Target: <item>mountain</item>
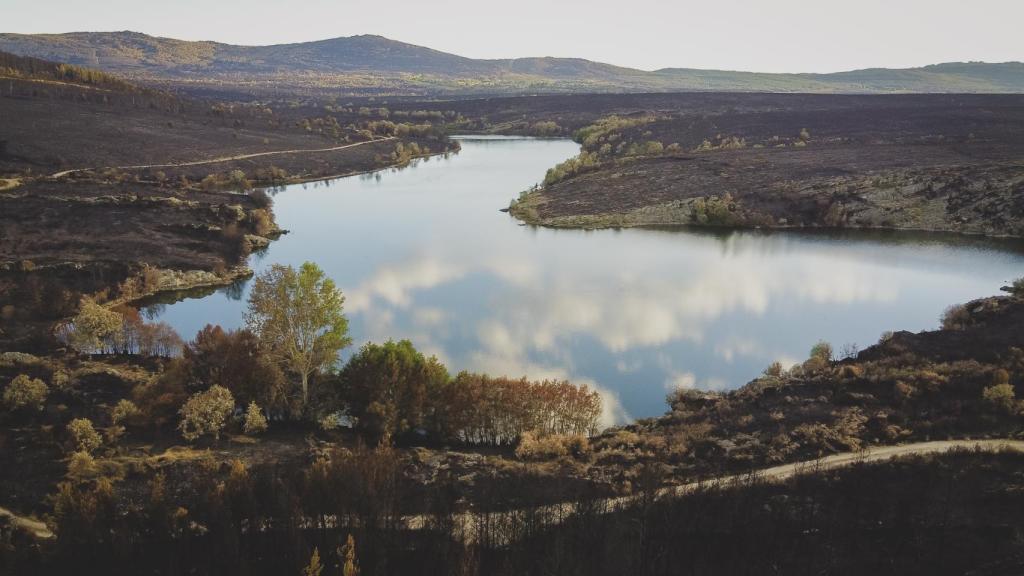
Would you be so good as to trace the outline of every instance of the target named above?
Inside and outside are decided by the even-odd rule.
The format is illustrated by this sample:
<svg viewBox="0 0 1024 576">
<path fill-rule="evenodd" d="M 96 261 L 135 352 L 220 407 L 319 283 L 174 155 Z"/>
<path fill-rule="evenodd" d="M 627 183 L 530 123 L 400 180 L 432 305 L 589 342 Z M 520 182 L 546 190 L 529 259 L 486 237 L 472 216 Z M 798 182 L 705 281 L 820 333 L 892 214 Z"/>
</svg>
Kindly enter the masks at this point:
<svg viewBox="0 0 1024 576">
<path fill-rule="evenodd" d="M 206 41 L 196 42 L 156 37 L 134 32 L 84 32 L 61 34 L 0 34 L 0 51 L 91 67 L 145 81 L 175 84 L 192 88 L 237 87 L 252 90 L 286 88 L 400 94 L 619 91 L 736 91 L 890 93 L 911 92 L 1024 92 L 1024 64 L 1017 62 L 994 64 L 976 62 L 942 64 L 910 69 L 870 69 L 828 74 L 779 74 L 673 68 L 650 72 L 573 58 L 472 59 L 377 36 L 363 35 L 300 43 L 263 46 L 239 46 Z"/>
</svg>

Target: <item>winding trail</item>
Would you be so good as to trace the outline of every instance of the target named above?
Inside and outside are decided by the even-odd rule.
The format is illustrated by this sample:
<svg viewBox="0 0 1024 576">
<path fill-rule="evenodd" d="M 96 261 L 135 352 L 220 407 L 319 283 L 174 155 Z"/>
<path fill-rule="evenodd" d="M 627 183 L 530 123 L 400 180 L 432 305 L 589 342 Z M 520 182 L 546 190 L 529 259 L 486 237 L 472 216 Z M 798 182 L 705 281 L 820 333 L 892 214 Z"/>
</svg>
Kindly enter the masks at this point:
<svg viewBox="0 0 1024 576">
<path fill-rule="evenodd" d="M 787 464 L 756 470 L 746 473 L 718 477 L 659 489 L 653 495 L 654 499 L 680 497 L 701 490 L 727 487 L 754 478 L 780 482 L 804 473 L 817 473 L 861 463 L 879 462 L 903 456 L 932 454 L 944 452 L 954 449 L 964 449 L 994 452 L 1006 449 L 1024 451 L 1024 440 L 990 439 L 986 440 L 959 440 L 923 442 L 903 445 L 870 447 L 861 451 L 836 454 L 818 459 Z M 498 515 L 515 516 L 527 513 L 544 519 L 547 525 L 558 525 L 575 511 L 574 503 L 560 503 L 533 508 L 508 511 Z M 644 499 L 651 499 L 651 494 L 634 494 L 626 496 L 601 499 L 593 502 L 592 510 L 609 513 L 621 510 Z M 457 514 L 454 520 L 465 540 L 471 541 L 478 532 L 479 515 L 469 512 Z M 429 518 L 423 515 L 404 518 L 405 527 L 412 529 L 422 528 L 428 525 Z"/>
<path fill-rule="evenodd" d="M 872 447 L 861 451 L 837 454 L 818 459 L 776 466 L 746 473 L 726 476 L 659 489 L 654 494 L 655 498 L 684 496 L 702 489 L 727 487 L 755 477 L 773 481 L 782 481 L 804 473 L 816 473 L 862 463 L 879 462 L 903 456 L 933 454 L 955 449 L 979 450 L 993 452 L 1007 449 L 1024 451 L 1024 440 L 990 439 L 986 440 L 965 440 L 935 441 L 901 445 Z M 506 511 L 498 515 L 509 517 L 528 513 L 545 518 L 547 525 L 559 524 L 574 512 L 574 504 L 560 503 L 535 508 Z M 14 525 L 27 530 L 40 539 L 49 539 L 56 536 L 44 522 L 20 516 L 0 506 L 0 519 L 7 519 Z M 627 496 L 608 498 L 596 501 L 593 509 L 608 513 L 620 510 L 651 495 L 636 494 Z M 472 512 L 464 512 L 457 515 L 454 520 L 465 540 L 470 541 L 476 536 L 480 516 Z M 421 529 L 429 525 L 430 519 L 426 514 L 403 517 L 401 523 L 408 529 Z M 306 523 L 310 528 L 317 524 L 315 520 L 307 519 Z"/>
<path fill-rule="evenodd" d="M 332 152 L 385 141 L 396 140 L 394 136 L 339 146 L 317 149 L 298 149 L 271 151 L 215 158 L 211 159 L 176 163 L 141 165 L 118 166 L 102 168 L 79 168 L 62 171 L 52 174 L 50 178 L 59 178 L 74 173 L 92 170 L 111 168 L 121 170 L 184 167 L 218 163 L 275 155 Z"/>
</svg>

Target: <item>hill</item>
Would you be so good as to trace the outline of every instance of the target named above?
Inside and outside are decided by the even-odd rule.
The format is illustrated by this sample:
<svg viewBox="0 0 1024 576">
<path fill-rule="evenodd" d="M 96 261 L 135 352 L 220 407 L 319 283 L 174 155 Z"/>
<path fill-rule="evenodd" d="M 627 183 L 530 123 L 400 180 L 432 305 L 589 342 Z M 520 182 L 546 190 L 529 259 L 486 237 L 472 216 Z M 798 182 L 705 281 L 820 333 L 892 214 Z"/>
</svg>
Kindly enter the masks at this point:
<svg viewBox="0 0 1024 576">
<path fill-rule="evenodd" d="M 488 60 L 473 59 L 371 35 L 364 35 L 301 43 L 264 46 L 239 46 L 206 41 L 194 42 L 150 36 L 134 32 L 82 32 L 62 34 L 0 34 L 0 50 L 22 55 L 88 66 L 150 82 L 166 82 L 199 90 L 231 88 L 259 92 L 284 88 L 308 90 L 345 88 L 351 94 L 454 94 L 559 92 L 740 91 L 850 93 L 953 92 L 995 93 L 1024 92 L 1024 64 L 1018 62 L 991 64 L 978 62 L 941 64 L 911 69 L 870 69 L 828 74 L 778 74 L 674 68 L 649 72 L 574 58 L 527 58 Z"/>
</svg>

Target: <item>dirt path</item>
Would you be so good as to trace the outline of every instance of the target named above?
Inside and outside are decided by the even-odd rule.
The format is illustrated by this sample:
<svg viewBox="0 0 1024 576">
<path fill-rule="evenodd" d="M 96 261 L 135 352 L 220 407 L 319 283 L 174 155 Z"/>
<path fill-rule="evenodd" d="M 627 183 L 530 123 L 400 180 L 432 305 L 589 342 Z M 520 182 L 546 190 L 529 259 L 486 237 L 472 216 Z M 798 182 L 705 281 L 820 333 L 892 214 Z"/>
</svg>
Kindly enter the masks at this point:
<svg viewBox="0 0 1024 576">
<path fill-rule="evenodd" d="M 726 476 L 659 489 L 655 494 L 655 498 L 684 496 L 700 489 L 725 487 L 748 480 L 753 476 L 774 481 L 782 481 L 806 472 L 817 472 L 844 467 L 858 463 L 879 462 L 902 456 L 930 454 L 944 452 L 955 448 L 994 451 L 1009 449 L 1024 451 L 1024 441 L 997 439 L 993 440 L 969 440 L 935 441 L 893 446 L 872 447 L 862 451 L 837 454 L 814 460 L 782 465 L 753 471 L 749 473 Z M 549 525 L 557 525 L 574 513 L 574 504 L 562 503 L 536 508 L 508 511 L 509 516 L 528 513 L 536 517 L 544 518 Z M 594 503 L 593 510 L 601 510 L 608 513 L 623 509 L 650 496 L 642 494 L 602 499 Z M 464 513 L 457 516 L 455 520 L 466 540 L 472 540 L 476 535 L 478 517 L 472 513 Z M 406 526 L 413 529 L 425 527 L 429 520 L 426 516 L 413 516 L 405 519 Z"/>
<path fill-rule="evenodd" d="M 43 539 L 53 538 L 55 535 L 47 526 L 44 522 L 19 516 L 4 508 L 0 507 L 0 518 L 5 518 L 10 519 L 11 523 L 15 526 L 26 530 L 33 534 L 36 538 Z"/>
<path fill-rule="evenodd" d="M 246 154 L 203 160 L 175 163 L 162 164 L 140 165 L 106 167 L 121 170 L 184 167 L 218 163 L 275 155 L 330 152 L 342 150 L 379 142 L 394 140 L 396 137 L 386 137 L 367 141 L 333 147 L 317 149 L 301 149 L 283 150 Z M 59 178 L 73 173 L 98 169 L 96 168 L 78 168 L 58 172 L 51 175 L 51 178 Z"/>
<path fill-rule="evenodd" d="M 748 479 L 752 476 L 777 481 L 783 481 L 802 473 L 815 472 L 839 468 L 858 463 L 878 462 L 902 456 L 930 454 L 944 452 L 954 448 L 993 451 L 1008 449 L 1024 451 L 1024 441 L 1018 440 L 995 439 L 991 440 L 967 440 L 937 441 L 893 446 L 873 447 L 863 451 L 838 454 L 814 460 L 782 465 L 758 470 L 750 473 L 726 476 L 699 482 L 695 482 L 663 488 L 656 492 L 656 497 L 678 497 L 703 489 L 728 486 Z M 9 518 L 13 524 L 29 531 L 38 538 L 45 539 L 53 538 L 54 534 L 43 522 L 19 516 L 0 506 L 0 518 Z M 573 505 L 565 503 L 530 509 L 531 514 L 546 518 L 549 524 L 557 524 L 574 513 Z M 638 501 L 643 494 L 604 499 L 597 502 L 594 509 L 609 512 L 619 510 Z M 460 527 L 464 538 L 470 540 L 475 537 L 477 517 L 474 513 L 461 513 L 456 518 L 456 522 Z M 421 529 L 428 525 L 428 516 L 418 515 L 404 518 L 403 522 L 408 529 Z M 527 510 L 513 510 L 505 514 L 527 513 Z M 310 518 L 307 524 L 311 527 L 317 523 Z"/>
<path fill-rule="evenodd" d="M 997 451 L 1003 449 L 1012 449 L 1024 452 L 1024 441 L 1003 439 L 993 440 L 967 440 L 935 441 L 903 445 L 872 447 L 860 452 L 841 453 L 814 460 L 782 465 L 755 471 L 754 476 L 777 481 L 785 480 L 804 472 L 839 468 L 857 463 L 878 462 L 901 456 L 939 453 L 954 449 L 979 449 L 987 451 Z M 743 474 L 716 478 L 711 481 L 690 483 L 660 490 L 659 496 L 685 495 L 703 486 L 713 485 L 721 486 L 747 479 L 750 474 Z"/>
</svg>

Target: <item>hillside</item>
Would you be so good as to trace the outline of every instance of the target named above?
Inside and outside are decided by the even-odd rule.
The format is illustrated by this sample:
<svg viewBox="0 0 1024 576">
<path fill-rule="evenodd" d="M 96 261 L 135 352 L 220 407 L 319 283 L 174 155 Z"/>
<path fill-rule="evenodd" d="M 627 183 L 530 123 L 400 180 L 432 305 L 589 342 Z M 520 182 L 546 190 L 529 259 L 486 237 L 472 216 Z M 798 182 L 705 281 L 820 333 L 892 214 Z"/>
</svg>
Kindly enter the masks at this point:
<svg viewBox="0 0 1024 576">
<path fill-rule="evenodd" d="M 1024 63 L 950 63 L 911 69 L 873 69 L 827 74 L 777 74 L 674 68 L 649 72 L 573 58 L 527 58 L 492 60 L 473 59 L 376 36 L 364 35 L 301 43 L 266 46 L 240 46 L 210 42 L 193 42 L 154 37 L 134 32 L 87 32 L 43 35 L 0 34 L 0 51 L 88 66 L 151 82 L 166 82 L 198 90 L 231 89 L 257 93 L 284 88 L 314 90 L 343 87 L 350 93 L 400 94 L 653 91 L 742 91 L 848 93 L 946 92 L 1024 92 Z"/>
<path fill-rule="evenodd" d="M 601 227 L 673 225 L 775 228 L 812 227 L 921 230 L 1024 237 L 1020 160 L 1024 142 L 1020 137 L 1024 113 L 1024 99 L 1016 95 L 837 95 L 737 94 L 732 109 L 717 99 L 728 95 L 678 94 L 672 108 L 663 107 L 669 102 L 650 100 L 646 109 L 625 109 L 574 132 L 583 149 L 581 155 L 550 170 L 542 188 L 525 194 L 510 207 L 513 215 L 529 223 L 557 227 Z M 547 115 L 559 125 L 572 125 L 556 113 Z"/>
</svg>

